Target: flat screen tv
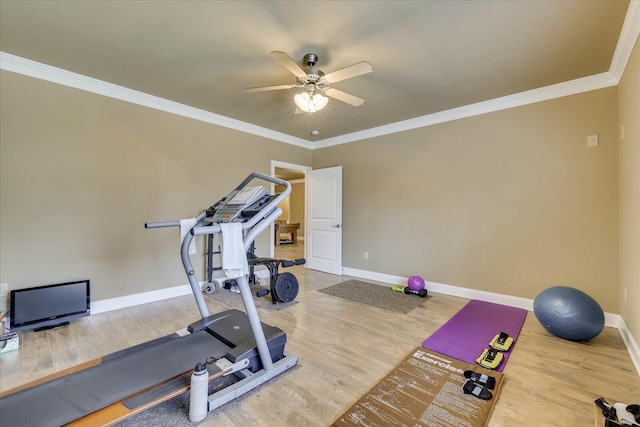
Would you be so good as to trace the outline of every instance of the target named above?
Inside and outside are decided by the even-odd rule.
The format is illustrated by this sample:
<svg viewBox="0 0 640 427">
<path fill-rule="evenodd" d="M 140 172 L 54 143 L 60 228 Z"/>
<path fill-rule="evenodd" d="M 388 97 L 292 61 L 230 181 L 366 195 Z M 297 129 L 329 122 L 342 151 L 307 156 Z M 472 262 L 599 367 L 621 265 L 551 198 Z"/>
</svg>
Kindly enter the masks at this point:
<svg viewBox="0 0 640 427">
<path fill-rule="evenodd" d="M 15 332 L 27 330 L 40 330 L 52 328 L 69 323 L 69 321 L 90 315 L 90 280 L 79 281 L 13 290 L 10 293 L 10 331 Z"/>
</svg>

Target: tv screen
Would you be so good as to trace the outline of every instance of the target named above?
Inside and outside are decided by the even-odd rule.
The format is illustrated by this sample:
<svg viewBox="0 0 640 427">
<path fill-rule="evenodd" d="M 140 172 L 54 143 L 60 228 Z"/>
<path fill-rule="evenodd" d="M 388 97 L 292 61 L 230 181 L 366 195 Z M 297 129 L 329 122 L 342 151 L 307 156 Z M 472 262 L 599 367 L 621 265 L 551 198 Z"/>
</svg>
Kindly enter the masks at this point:
<svg viewBox="0 0 640 427">
<path fill-rule="evenodd" d="M 81 317 L 90 315 L 90 280 L 81 281 L 12 290 L 10 296 L 10 328 L 12 333 L 23 330 L 37 330 L 55 327 Z"/>
</svg>

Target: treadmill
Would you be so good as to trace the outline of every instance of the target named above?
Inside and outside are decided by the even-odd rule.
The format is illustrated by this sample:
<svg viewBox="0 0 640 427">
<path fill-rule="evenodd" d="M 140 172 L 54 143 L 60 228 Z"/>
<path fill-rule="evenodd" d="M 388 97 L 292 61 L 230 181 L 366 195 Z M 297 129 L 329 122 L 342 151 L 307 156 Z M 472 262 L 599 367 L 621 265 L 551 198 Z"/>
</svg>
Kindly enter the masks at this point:
<svg viewBox="0 0 640 427">
<path fill-rule="evenodd" d="M 189 389 L 191 373 L 197 364 L 211 361 L 207 365 L 210 379 L 233 373 L 237 377 L 237 381 L 207 397 L 207 411 L 212 410 L 253 389 L 297 364 L 297 356 L 285 354 L 286 335 L 283 331 L 260 321 L 246 276 L 236 278 L 246 312 L 233 309 L 210 315 L 189 255 L 189 247 L 195 236 L 221 233 L 221 223 L 237 222 L 241 224 L 245 254 L 258 235 L 268 228 L 283 213 L 277 206 L 292 192 L 289 182 L 253 172 L 229 194 L 195 217 L 195 225 L 183 238 L 181 252 L 183 265 L 202 318 L 176 333 L 111 354 L 82 365 L 71 373 L 43 382 L 39 380 L 3 393 L 0 399 L 0 419 L 3 426 L 16 426 L 109 425 L 123 420 Z M 264 187 L 248 187 L 255 178 L 286 187 L 282 193 L 271 195 Z M 180 227 L 180 221 L 146 223 L 145 228 Z"/>
</svg>

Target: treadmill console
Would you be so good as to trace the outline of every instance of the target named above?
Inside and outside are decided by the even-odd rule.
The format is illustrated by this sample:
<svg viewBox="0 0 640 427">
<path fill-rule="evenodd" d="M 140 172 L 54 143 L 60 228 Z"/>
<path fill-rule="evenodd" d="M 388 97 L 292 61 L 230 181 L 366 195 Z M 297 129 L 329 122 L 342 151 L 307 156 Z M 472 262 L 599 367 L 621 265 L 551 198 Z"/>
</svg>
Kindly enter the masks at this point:
<svg viewBox="0 0 640 427">
<path fill-rule="evenodd" d="M 270 195 L 268 191 L 261 185 L 256 187 L 246 187 L 240 190 L 234 190 L 218 202 L 207 211 L 207 215 L 215 223 L 240 221 L 241 222 L 256 215 L 264 206 L 276 197 L 275 195 Z"/>
</svg>

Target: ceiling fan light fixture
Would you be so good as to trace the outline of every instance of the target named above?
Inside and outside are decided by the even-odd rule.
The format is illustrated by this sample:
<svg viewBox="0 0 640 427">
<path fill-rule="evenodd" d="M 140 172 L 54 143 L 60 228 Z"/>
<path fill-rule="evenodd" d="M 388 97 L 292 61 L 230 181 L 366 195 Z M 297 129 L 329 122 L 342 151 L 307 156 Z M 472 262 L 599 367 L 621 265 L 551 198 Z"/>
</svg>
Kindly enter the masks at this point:
<svg viewBox="0 0 640 427">
<path fill-rule="evenodd" d="M 319 111 L 323 108 L 328 104 L 328 98 L 319 93 L 316 93 L 312 95 L 308 92 L 302 92 L 294 96 L 294 101 L 300 110 L 305 112 L 312 113 Z"/>
<path fill-rule="evenodd" d="M 329 100 L 327 96 L 356 107 L 363 104 L 364 100 L 358 97 L 334 88 L 327 85 L 372 72 L 373 68 L 368 62 L 363 61 L 327 74 L 316 68 L 315 65 L 318 59 L 318 55 L 311 53 L 304 56 L 304 63 L 309 67 L 304 69 L 285 52 L 277 51 L 272 51 L 280 63 L 286 67 L 296 78 L 296 83 L 246 88 L 246 92 L 257 92 L 287 89 L 295 89 L 301 92 L 293 97 L 297 107 L 295 113 L 313 113 L 319 111 L 327 105 Z"/>
</svg>

